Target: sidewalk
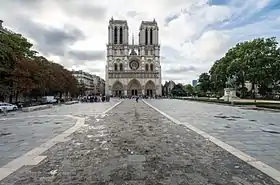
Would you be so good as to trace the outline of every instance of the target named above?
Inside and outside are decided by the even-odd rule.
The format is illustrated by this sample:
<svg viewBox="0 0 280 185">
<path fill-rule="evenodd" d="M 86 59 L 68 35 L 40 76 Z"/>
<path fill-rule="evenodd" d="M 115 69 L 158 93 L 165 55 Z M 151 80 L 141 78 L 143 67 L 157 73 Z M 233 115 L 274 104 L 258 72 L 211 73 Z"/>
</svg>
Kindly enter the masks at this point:
<svg viewBox="0 0 280 185">
<path fill-rule="evenodd" d="M 275 181 L 266 175 L 222 149 L 218 147 L 182 125 L 178 125 L 172 122 L 142 102 L 137 103 L 133 100 L 123 100 L 125 101 L 109 112 L 105 117 L 101 116 L 91 117 L 86 121 L 86 125 L 72 135 L 70 140 L 56 145 L 43 154 L 48 157 L 37 166 L 27 166 L 19 170 L 0 182 L 1 185 L 48 185 L 52 184 L 67 185 L 87 184 L 110 185 L 155 185 L 159 184 L 166 185 L 212 185 L 216 184 L 223 185 L 273 185 L 280 184 Z"/>
</svg>

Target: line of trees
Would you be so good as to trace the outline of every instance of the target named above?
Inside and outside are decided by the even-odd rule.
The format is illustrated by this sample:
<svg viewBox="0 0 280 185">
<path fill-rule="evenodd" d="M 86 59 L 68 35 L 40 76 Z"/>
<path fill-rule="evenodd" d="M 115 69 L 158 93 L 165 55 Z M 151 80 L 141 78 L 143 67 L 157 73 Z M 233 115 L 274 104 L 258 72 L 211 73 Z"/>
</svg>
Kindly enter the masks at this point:
<svg viewBox="0 0 280 185">
<path fill-rule="evenodd" d="M 74 96 L 78 92 L 77 85 L 77 81 L 70 71 L 66 69 L 61 65 L 48 60 L 44 57 L 38 55 L 38 52 L 32 49 L 32 44 L 24 37 L 22 35 L 10 32 L 0 32 L 0 101 L 4 101 L 9 96 L 9 102 L 18 101 L 18 97 L 22 96 L 26 98 L 35 98 L 48 95 L 56 95 L 61 97 L 63 93 L 69 93 Z"/>
<path fill-rule="evenodd" d="M 194 89 L 189 85 L 182 87 L 186 93 L 201 96 L 215 96 L 219 97 L 223 96 L 224 90 L 227 87 L 236 88 L 237 94 L 241 97 L 250 97 L 255 98 L 256 86 L 258 89 L 258 93 L 262 96 L 268 98 L 273 98 L 279 93 L 280 87 L 280 51 L 275 36 L 270 38 L 259 38 L 249 41 L 242 42 L 228 50 L 225 56 L 215 62 L 208 73 L 202 73 L 199 77 L 199 83 Z M 252 89 L 247 89 L 245 85 L 247 82 L 251 83 Z"/>
</svg>

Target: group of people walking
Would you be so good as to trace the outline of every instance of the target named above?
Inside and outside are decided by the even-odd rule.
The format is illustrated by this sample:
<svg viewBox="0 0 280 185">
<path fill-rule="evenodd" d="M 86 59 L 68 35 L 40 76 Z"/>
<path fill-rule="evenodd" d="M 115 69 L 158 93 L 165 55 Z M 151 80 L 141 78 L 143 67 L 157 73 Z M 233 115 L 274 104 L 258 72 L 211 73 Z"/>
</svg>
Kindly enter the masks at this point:
<svg viewBox="0 0 280 185">
<path fill-rule="evenodd" d="M 81 102 L 109 102 L 110 100 L 110 96 L 101 95 L 99 96 L 92 96 L 88 95 L 90 96 L 86 96 L 82 98 L 81 97 Z"/>
</svg>

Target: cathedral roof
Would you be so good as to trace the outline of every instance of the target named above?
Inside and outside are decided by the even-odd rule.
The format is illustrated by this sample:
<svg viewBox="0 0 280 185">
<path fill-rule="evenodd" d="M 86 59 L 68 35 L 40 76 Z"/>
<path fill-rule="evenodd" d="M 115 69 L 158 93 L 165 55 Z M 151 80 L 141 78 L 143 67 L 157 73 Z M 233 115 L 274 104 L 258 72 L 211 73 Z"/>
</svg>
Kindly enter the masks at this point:
<svg viewBox="0 0 280 185">
<path fill-rule="evenodd" d="M 109 22 L 111 23 L 122 24 L 126 24 L 127 26 L 127 21 L 125 20 L 116 20 L 112 18 L 114 17 L 112 17 Z"/>
</svg>

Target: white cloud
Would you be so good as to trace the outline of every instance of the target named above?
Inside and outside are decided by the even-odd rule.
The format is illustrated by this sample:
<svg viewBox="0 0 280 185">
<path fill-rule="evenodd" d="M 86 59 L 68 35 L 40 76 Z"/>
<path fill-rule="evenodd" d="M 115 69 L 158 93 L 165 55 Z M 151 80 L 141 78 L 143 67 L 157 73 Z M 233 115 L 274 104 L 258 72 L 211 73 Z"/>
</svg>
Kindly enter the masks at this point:
<svg viewBox="0 0 280 185">
<path fill-rule="evenodd" d="M 201 72 L 208 71 L 212 63 L 226 52 L 228 48 L 241 40 L 259 36 L 273 36 L 280 27 L 279 21 L 276 16 L 271 16 L 269 20 L 266 19 L 258 23 L 254 22 L 238 28 L 226 28 L 234 22 L 243 21 L 258 11 L 266 7 L 273 0 L 231 0 L 228 5 L 209 5 L 208 0 L 155 0 L 151 1 L 145 0 L 117 0 L 89 1 L 63 0 L 59 1 L 51 0 L 46 0 L 42 1 L 38 0 L 23 1 L 19 0 L 2 0 L 0 10 L 0 17 L 5 21 L 4 24 L 16 31 L 26 34 L 30 31 L 28 25 L 18 20 L 18 17 L 26 17 L 34 22 L 49 28 L 53 28 L 60 29 L 60 35 L 63 31 L 67 32 L 67 25 L 73 25 L 79 29 L 71 32 L 70 36 L 66 34 L 65 38 L 71 38 L 69 42 L 64 41 L 61 45 L 61 51 L 52 53 L 49 58 L 64 65 L 70 69 L 82 69 L 104 77 L 105 62 L 106 58 L 92 58 L 92 60 L 77 60 L 77 58 L 70 58 L 69 51 L 106 51 L 107 33 L 109 19 L 113 16 L 116 19 L 127 19 L 130 32 L 130 42 L 132 33 L 137 36 L 139 27 L 142 20 L 151 20 L 156 19 L 159 25 L 160 31 L 160 43 L 162 47 L 162 55 L 164 59 L 162 60 L 163 80 L 167 80 L 171 79 L 180 82 L 191 82 L 191 80 L 196 79 Z M 50 51 L 52 47 L 51 43 L 46 41 L 47 47 L 40 47 L 40 42 L 37 47 L 42 53 Z M 79 30 L 84 33 L 76 40 L 70 37 L 73 33 L 79 32 Z M 28 36 L 32 42 L 36 43 L 36 37 L 31 34 Z M 175 16 L 167 25 L 166 21 L 171 15 Z M 181 69 L 187 70 L 184 72 L 177 73 Z M 226 26 L 222 29 L 218 29 L 219 26 Z M 46 48 L 49 51 L 42 51 Z M 55 48 L 60 46 L 52 46 Z"/>
</svg>

